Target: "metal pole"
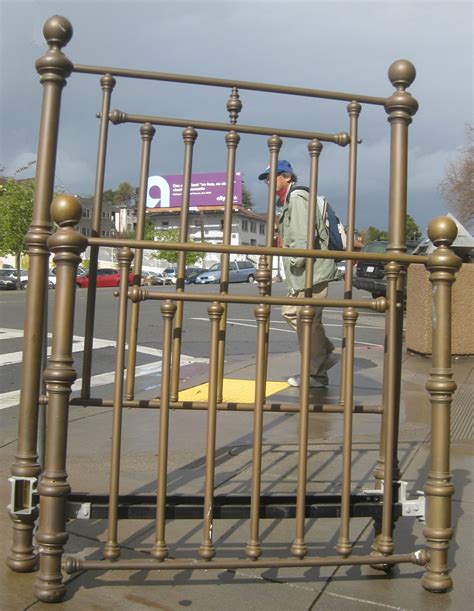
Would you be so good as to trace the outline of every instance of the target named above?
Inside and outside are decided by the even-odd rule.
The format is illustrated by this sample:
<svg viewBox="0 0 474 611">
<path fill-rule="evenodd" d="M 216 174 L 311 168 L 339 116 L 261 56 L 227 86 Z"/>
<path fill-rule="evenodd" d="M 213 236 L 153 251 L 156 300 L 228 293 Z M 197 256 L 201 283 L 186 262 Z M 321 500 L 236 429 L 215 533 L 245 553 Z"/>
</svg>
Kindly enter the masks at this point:
<svg viewBox="0 0 474 611">
<path fill-rule="evenodd" d="M 438 248 L 430 256 L 426 267 L 430 272 L 430 280 L 433 286 L 433 309 L 432 368 L 427 385 L 427 389 L 430 395 L 432 423 L 431 440 L 431 464 L 424 490 L 427 504 L 426 519 L 426 526 L 423 532 L 427 542 L 429 561 L 422 582 L 424 589 L 433 592 L 444 592 L 452 588 L 452 579 L 449 574 L 448 556 L 449 542 L 453 535 L 453 529 L 451 525 L 451 498 L 454 492 L 450 470 L 450 416 L 452 396 L 456 388 L 451 367 L 451 292 L 456 272 L 461 268 L 461 260 L 449 249 L 457 234 L 457 228 L 454 222 L 447 217 L 438 217 L 431 222 L 428 229 L 428 236 Z"/>
<path fill-rule="evenodd" d="M 63 598 L 66 589 L 62 579 L 61 562 L 64 546 L 67 540 L 65 512 L 66 498 L 70 491 L 70 487 L 67 481 L 66 460 L 69 402 L 72 385 L 76 378 L 76 372 L 73 367 L 72 349 L 77 268 L 81 260 L 81 255 L 87 244 L 87 240 L 72 228 L 81 220 L 82 211 L 78 200 L 70 195 L 62 195 L 55 199 L 51 207 L 53 220 L 61 227 L 47 242 L 54 255 L 57 269 L 57 280 L 54 312 L 53 339 L 50 359 L 44 375 L 49 396 L 47 420 L 47 431 L 44 473 L 38 486 L 40 501 L 39 527 L 36 538 L 39 548 L 40 563 L 38 576 L 34 586 L 34 592 L 37 598 L 45 602 L 57 602 Z"/>
<path fill-rule="evenodd" d="M 72 64 L 60 50 L 72 38 L 72 27 L 69 20 L 55 15 L 44 24 L 43 33 L 49 47 L 47 53 L 36 61 L 36 66 L 43 89 L 43 96 L 37 158 L 35 191 L 32 223 L 26 237 L 26 242 L 30 259 L 29 280 L 27 289 L 24 324 L 24 347 L 22 365 L 22 385 L 20 396 L 17 451 L 10 472 L 16 480 L 15 485 L 21 487 L 23 478 L 37 478 L 41 471 L 37 456 L 38 401 L 41 383 L 41 367 L 43 344 L 43 330 L 47 292 L 47 277 L 49 254 L 47 239 L 51 235 L 50 206 L 53 194 L 61 96 L 61 92 L 72 69 Z M 11 569 L 18 572 L 29 572 L 35 569 L 37 557 L 32 544 L 33 528 L 38 513 L 35 508 L 31 514 L 9 513 L 13 524 L 13 539 L 7 562 Z"/>
</svg>

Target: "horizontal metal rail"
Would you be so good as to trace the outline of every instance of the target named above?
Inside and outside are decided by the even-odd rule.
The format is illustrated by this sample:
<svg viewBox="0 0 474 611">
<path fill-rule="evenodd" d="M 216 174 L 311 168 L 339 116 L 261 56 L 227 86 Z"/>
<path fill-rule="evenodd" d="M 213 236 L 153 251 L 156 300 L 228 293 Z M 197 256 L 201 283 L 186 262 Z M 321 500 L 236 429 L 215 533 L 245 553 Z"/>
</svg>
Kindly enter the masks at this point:
<svg viewBox="0 0 474 611">
<path fill-rule="evenodd" d="M 246 246 L 215 244 L 199 242 L 171 242 L 148 240 L 140 240 L 121 238 L 89 237 L 87 241 L 89 246 L 110 247 L 114 248 L 123 247 L 128 247 L 132 249 L 161 250 L 168 250 L 189 252 L 224 253 L 260 256 L 267 255 L 285 257 L 308 257 L 330 259 L 339 259 L 389 262 L 393 261 L 407 265 L 415 263 L 424 264 L 428 263 L 428 255 L 411 255 L 392 252 L 376 253 L 310 249 L 257 246 Z"/>
<path fill-rule="evenodd" d="M 135 286 L 128 291 L 129 296 L 132 301 L 160 300 L 200 302 L 235 303 L 261 305 L 259 304 L 278 305 L 293 305 L 295 302 L 295 298 L 290 296 L 282 297 L 255 295 L 256 296 L 214 293 L 196 293 L 154 292 Z M 370 300 L 302 298 L 298 297 L 298 306 L 305 306 L 340 307 L 344 308 L 349 306 L 360 309 L 369 309 L 379 312 L 384 312 L 388 306 L 387 300 L 383 297 Z M 396 307 L 401 307 L 401 304 L 396 304 Z M 115 295 L 119 295 L 119 291 L 116 291 Z"/>
<path fill-rule="evenodd" d="M 168 73 L 111 67 L 73 64 L 73 72 L 85 74 L 94 74 L 103 75 L 108 74 L 118 77 L 181 83 L 229 88 L 235 87 L 239 89 L 300 96 L 307 97 L 351 102 L 356 100 L 360 103 L 385 106 L 387 98 L 352 93 L 338 92 L 291 86 L 287 86 L 228 79 Z"/>
<path fill-rule="evenodd" d="M 345 132 L 334 134 L 268 127 L 261 127 L 248 125 L 216 122 L 206 121 L 194 119 L 187 119 L 157 116 L 151 115 L 141 115 L 131 114 L 115 109 L 109 115 L 109 119 L 113 124 L 117 125 L 125 123 L 134 123 L 142 125 L 146 123 L 157 125 L 172 127 L 180 127 L 184 128 L 191 127 L 204 130 L 243 133 L 257 135 L 264 135 L 271 136 L 276 135 L 283 137 L 308 140 L 317 139 L 324 142 L 334 143 L 343 147 L 350 143 L 350 136 Z"/>
<path fill-rule="evenodd" d="M 69 494 L 66 505 L 66 516 L 72 519 L 82 519 L 81 511 L 87 506 L 87 519 L 106 519 L 108 515 L 109 496 L 101 494 L 79 494 Z M 118 519 L 154 519 L 156 510 L 156 495 L 120 495 L 118 499 Z M 246 519 L 250 517 L 251 505 L 251 497 L 247 495 L 215 495 L 213 499 L 212 516 L 216 519 Z M 204 497 L 195 495 L 167 495 L 165 515 L 166 519 L 202 519 Z M 259 519 L 291 519 L 296 517 L 296 497 L 288 495 L 259 495 Z M 307 495 L 305 501 L 305 517 L 310 519 L 338 517 L 340 513 L 341 496 L 334 494 L 319 494 L 317 495 Z M 354 494 L 350 496 L 350 517 L 380 517 L 383 509 L 382 495 Z M 402 517 L 402 504 L 395 501 L 393 506 L 394 518 Z"/>
<path fill-rule="evenodd" d="M 70 405 L 74 406 L 93 407 L 113 407 L 113 400 L 100 398 L 90 398 L 84 399 L 79 397 L 70 399 Z M 128 409 L 142 408 L 147 409 L 158 409 L 162 406 L 160 399 L 125 400 L 125 398 L 122 402 L 122 407 Z M 267 412 L 284 413 L 282 412 L 297 413 L 300 411 L 300 405 L 289 403 L 278 403 L 268 402 L 263 405 L 263 410 Z M 240 411 L 247 412 L 254 411 L 254 403 L 234 402 L 223 402 L 217 404 L 217 409 L 221 411 Z M 198 410 L 208 410 L 208 402 L 190 401 L 170 401 L 169 406 L 172 409 Z M 344 406 L 337 404 L 309 404 L 309 411 L 313 413 L 344 413 Z M 353 414 L 383 414 L 383 406 L 379 405 L 369 405 L 357 404 L 353 406 Z M 43 394 L 40 398 L 39 403 L 43 405 L 48 403 L 48 396 Z"/>
<path fill-rule="evenodd" d="M 71 574 L 84 570 L 147 570 L 224 569 L 272 568 L 293 567 L 313 567 L 365 565 L 373 565 L 377 557 L 373 555 L 365 556 L 351 556 L 344 558 L 337 556 L 294 558 L 273 558 L 238 560 L 214 560 L 204 561 L 195 559 L 185 560 L 166 559 L 161 561 L 155 559 L 143 560 L 127 560 L 107 561 L 85 560 L 74 557 L 63 558 L 62 567 L 66 573 Z M 424 550 L 418 550 L 408 554 L 396 554 L 383 556 L 383 565 L 390 565 L 406 563 L 422 566 L 427 565 L 428 557 Z"/>
</svg>

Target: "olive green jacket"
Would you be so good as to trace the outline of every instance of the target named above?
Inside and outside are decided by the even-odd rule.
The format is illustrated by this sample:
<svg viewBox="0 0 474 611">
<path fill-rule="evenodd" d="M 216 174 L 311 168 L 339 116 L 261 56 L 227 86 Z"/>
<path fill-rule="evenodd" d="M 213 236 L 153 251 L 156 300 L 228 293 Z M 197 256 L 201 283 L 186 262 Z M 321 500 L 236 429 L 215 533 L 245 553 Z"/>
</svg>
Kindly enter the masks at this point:
<svg viewBox="0 0 474 611">
<path fill-rule="evenodd" d="M 288 248 L 307 248 L 308 204 L 308 191 L 299 190 L 293 184 L 289 190 L 283 206 L 279 220 L 279 230 L 282 241 L 282 246 Z M 305 289 L 305 275 L 306 257 L 283 257 L 283 264 L 290 295 Z M 334 281 L 339 277 L 335 261 L 331 259 L 315 258 L 313 270 L 313 286 L 322 282 Z M 315 249 L 328 250 L 328 235 L 326 226 L 321 217 L 319 206 L 316 206 L 316 223 L 317 227 L 315 245 Z"/>
</svg>

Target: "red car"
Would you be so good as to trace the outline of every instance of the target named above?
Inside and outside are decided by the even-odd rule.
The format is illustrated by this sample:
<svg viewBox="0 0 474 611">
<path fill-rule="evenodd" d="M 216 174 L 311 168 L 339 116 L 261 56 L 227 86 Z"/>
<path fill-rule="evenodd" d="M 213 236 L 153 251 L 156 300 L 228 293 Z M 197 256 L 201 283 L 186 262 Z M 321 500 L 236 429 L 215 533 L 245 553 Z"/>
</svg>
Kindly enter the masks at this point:
<svg viewBox="0 0 474 611">
<path fill-rule="evenodd" d="M 109 268 L 100 268 L 97 270 L 96 287 L 116 287 L 120 285 L 120 273 L 117 269 Z M 89 277 L 87 273 L 76 278 L 77 287 L 86 288 L 89 286 Z M 129 284 L 133 284 L 133 273 L 130 271 L 129 278 Z"/>
</svg>

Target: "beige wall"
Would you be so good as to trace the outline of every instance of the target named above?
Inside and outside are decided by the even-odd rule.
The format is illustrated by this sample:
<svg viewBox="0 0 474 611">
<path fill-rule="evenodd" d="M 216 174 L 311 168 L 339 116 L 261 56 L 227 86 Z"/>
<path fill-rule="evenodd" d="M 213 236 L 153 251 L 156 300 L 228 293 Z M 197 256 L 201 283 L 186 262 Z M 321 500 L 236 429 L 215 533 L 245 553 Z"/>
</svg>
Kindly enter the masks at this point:
<svg viewBox="0 0 474 611">
<path fill-rule="evenodd" d="M 423 265 L 418 264 L 409 266 L 408 275 L 406 321 L 406 345 L 407 349 L 424 354 L 431 354 L 432 348 L 432 311 L 431 284 L 429 280 L 429 274 Z M 458 355 L 474 355 L 474 264 L 463 264 L 460 270 L 456 275 L 456 280 L 453 285 L 452 302 L 452 353 Z"/>
</svg>

